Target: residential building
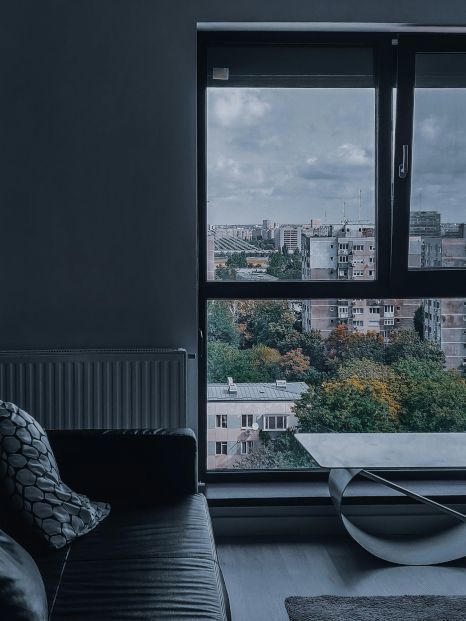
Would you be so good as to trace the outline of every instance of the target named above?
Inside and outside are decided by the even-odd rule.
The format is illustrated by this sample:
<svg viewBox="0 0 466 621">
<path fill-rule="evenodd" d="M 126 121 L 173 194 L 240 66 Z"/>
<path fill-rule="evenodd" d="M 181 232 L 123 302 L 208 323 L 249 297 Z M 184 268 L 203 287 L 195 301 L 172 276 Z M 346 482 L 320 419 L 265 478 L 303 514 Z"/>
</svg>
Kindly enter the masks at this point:
<svg viewBox="0 0 466 621">
<path fill-rule="evenodd" d="M 275 230 L 275 247 L 280 250 L 286 247 L 288 253 L 291 254 L 296 250 L 301 251 L 301 245 L 302 227 L 297 225 L 283 225 Z"/>
<path fill-rule="evenodd" d="M 446 368 L 466 371 L 466 299 L 447 299 L 436 298 L 423 300 L 424 312 L 424 335 L 425 339 L 439 344 L 445 355 Z"/>
<path fill-rule="evenodd" d="M 419 235 L 436 237 L 441 235 L 440 213 L 436 211 L 411 211 L 410 216 L 410 225 L 409 230 L 410 234 L 415 236 Z"/>
<path fill-rule="evenodd" d="M 231 469 L 241 457 L 261 445 L 260 432 L 275 435 L 295 426 L 297 422 L 292 410 L 293 405 L 309 387 L 303 382 L 287 382 L 283 380 L 272 383 L 243 383 L 235 384 L 230 377 L 227 384 L 209 384 L 207 392 L 207 418 L 208 422 L 207 441 L 208 454 L 207 465 L 209 469 Z"/>
</svg>

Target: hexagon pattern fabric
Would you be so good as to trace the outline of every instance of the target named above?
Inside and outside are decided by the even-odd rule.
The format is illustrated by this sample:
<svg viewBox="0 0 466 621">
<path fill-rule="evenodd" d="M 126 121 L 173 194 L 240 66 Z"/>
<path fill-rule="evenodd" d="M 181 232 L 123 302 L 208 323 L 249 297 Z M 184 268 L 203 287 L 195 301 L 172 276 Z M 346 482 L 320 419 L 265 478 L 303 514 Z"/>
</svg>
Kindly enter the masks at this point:
<svg viewBox="0 0 466 621">
<path fill-rule="evenodd" d="M 52 547 L 60 548 L 93 529 L 109 514 L 110 507 L 109 503 L 90 501 L 86 496 L 76 493 L 61 481 L 58 468 L 46 433 L 33 417 L 13 404 L 0 400 L 0 480 L 15 509 L 32 525 L 38 530 Z"/>
</svg>

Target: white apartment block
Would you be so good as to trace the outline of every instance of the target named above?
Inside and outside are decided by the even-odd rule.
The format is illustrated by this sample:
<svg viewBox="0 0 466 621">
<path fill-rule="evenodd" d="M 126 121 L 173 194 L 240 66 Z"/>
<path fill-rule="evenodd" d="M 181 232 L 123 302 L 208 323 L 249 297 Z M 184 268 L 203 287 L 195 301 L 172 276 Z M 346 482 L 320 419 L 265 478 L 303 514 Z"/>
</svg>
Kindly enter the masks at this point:
<svg viewBox="0 0 466 621">
<path fill-rule="evenodd" d="M 288 253 L 291 254 L 296 250 L 301 251 L 301 246 L 302 226 L 292 225 L 283 225 L 275 230 L 275 247 L 281 251 L 286 246 Z"/>
<path fill-rule="evenodd" d="M 234 384 L 231 379 L 228 384 L 208 384 L 207 407 L 207 449 L 208 453 L 207 460 L 208 469 L 231 469 L 242 457 L 261 445 L 260 432 L 276 435 L 296 426 L 297 421 L 292 411 L 292 406 L 308 388 L 304 382 L 287 382 L 283 380 L 272 383 L 244 383 Z"/>
</svg>

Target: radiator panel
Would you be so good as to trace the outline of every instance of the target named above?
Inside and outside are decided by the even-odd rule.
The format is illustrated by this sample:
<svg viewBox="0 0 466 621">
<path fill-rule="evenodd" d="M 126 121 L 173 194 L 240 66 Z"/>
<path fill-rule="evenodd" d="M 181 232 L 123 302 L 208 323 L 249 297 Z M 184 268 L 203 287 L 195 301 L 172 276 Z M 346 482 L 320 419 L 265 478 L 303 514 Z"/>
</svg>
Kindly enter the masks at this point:
<svg viewBox="0 0 466 621">
<path fill-rule="evenodd" d="M 120 350 L 0 351 L 0 399 L 13 402 L 30 413 L 47 429 L 129 429 L 186 426 L 186 351 L 182 349 Z"/>
</svg>

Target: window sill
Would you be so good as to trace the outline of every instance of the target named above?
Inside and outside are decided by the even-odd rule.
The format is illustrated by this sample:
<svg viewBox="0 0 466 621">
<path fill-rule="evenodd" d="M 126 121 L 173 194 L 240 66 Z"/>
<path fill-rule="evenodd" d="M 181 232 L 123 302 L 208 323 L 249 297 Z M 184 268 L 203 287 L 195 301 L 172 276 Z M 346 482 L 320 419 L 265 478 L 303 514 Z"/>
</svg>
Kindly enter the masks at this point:
<svg viewBox="0 0 466 621">
<path fill-rule="evenodd" d="M 312 482 L 291 482 L 209 483 L 206 488 L 206 496 L 210 507 L 221 507 L 234 506 L 238 507 L 263 506 L 327 506 L 332 504 L 328 488 L 327 481 L 323 480 Z M 446 504 L 461 504 L 466 503 L 466 479 L 448 479 L 440 480 L 433 478 L 426 478 L 422 480 L 402 477 L 400 484 L 417 493 Z M 420 504 L 401 493 L 370 481 L 360 480 L 352 483 L 345 494 L 346 502 L 353 505 Z M 393 481 L 398 482 L 394 476 Z"/>
</svg>

